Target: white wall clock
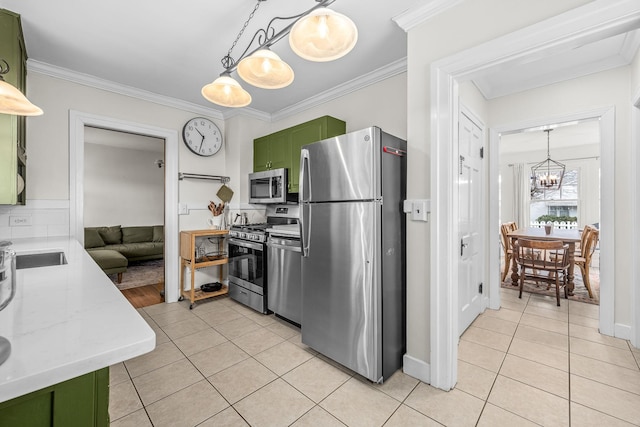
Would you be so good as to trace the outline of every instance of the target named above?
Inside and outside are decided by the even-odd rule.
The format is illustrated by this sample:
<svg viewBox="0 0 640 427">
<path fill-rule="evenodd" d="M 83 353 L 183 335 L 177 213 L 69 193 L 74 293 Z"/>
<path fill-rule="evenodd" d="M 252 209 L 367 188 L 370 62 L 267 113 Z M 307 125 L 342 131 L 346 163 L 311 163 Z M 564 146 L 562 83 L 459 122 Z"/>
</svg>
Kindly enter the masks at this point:
<svg viewBox="0 0 640 427">
<path fill-rule="evenodd" d="M 194 153 L 201 156 L 211 156 L 215 154 L 222 148 L 223 142 L 223 137 L 222 133 L 215 123 L 209 119 L 200 117 L 196 117 L 188 121 L 183 128 L 183 139 L 187 147 Z"/>
</svg>

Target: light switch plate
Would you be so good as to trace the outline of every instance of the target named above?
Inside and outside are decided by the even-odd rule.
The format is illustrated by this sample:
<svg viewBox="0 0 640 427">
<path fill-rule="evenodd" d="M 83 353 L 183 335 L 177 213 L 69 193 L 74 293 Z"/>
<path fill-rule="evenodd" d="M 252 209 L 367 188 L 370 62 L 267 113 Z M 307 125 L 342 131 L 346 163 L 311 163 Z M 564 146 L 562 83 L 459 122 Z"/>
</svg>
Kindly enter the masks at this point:
<svg viewBox="0 0 640 427">
<path fill-rule="evenodd" d="M 403 212 L 412 214 L 411 215 L 410 219 L 414 221 L 419 221 L 428 222 L 429 214 L 431 210 L 431 204 L 429 199 L 417 199 L 415 200 L 404 200 L 403 207 Z"/>
<path fill-rule="evenodd" d="M 186 215 L 189 213 L 188 209 L 188 205 L 185 203 L 179 203 L 179 215 Z"/>
</svg>

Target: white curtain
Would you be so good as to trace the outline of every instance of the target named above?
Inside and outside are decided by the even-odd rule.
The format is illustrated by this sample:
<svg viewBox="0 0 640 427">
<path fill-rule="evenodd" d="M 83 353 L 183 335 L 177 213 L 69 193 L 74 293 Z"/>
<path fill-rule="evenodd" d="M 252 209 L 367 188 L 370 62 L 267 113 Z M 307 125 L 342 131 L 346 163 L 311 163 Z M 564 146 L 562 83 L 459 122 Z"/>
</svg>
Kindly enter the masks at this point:
<svg viewBox="0 0 640 427">
<path fill-rule="evenodd" d="M 517 164 L 513 164 L 512 170 L 513 174 L 513 217 L 517 224 L 518 228 L 528 227 L 528 223 L 529 211 L 528 207 L 529 197 L 529 177 L 522 162 Z"/>
</svg>

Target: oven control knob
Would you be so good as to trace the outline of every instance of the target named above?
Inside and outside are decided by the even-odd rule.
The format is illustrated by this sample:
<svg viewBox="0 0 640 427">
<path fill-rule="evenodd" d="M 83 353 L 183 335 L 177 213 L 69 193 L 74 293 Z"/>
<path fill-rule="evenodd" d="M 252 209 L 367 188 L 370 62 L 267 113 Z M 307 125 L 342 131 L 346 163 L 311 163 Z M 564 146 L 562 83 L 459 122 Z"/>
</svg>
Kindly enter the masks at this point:
<svg viewBox="0 0 640 427">
<path fill-rule="evenodd" d="M 245 238 L 247 238 L 247 234 L 245 233 L 241 233 L 240 232 L 239 237 L 247 239 Z"/>
</svg>

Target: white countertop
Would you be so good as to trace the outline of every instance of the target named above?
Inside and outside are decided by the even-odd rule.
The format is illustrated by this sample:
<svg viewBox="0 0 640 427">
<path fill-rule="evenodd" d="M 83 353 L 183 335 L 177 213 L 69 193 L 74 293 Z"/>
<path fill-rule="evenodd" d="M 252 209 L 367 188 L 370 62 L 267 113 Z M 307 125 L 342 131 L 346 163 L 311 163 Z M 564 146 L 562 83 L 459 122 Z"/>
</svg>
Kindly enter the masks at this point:
<svg viewBox="0 0 640 427">
<path fill-rule="evenodd" d="M 121 362 L 148 352 L 155 348 L 155 333 L 74 238 L 13 239 L 13 249 L 18 253 L 48 252 L 53 249 L 62 249 L 69 264 L 17 270 L 17 290 L 14 299 L 0 314 L 0 334 L 11 342 L 11 355 L 0 367 L 0 402 Z"/>
<path fill-rule="evenodd" d="M 271 227 L 266 229 L 266 232 L 275 235 L 282 235 L 298 237 L 300 236 L 300 228 L 299 224 L 276 224 Z"/>
</svg>

